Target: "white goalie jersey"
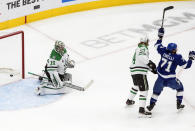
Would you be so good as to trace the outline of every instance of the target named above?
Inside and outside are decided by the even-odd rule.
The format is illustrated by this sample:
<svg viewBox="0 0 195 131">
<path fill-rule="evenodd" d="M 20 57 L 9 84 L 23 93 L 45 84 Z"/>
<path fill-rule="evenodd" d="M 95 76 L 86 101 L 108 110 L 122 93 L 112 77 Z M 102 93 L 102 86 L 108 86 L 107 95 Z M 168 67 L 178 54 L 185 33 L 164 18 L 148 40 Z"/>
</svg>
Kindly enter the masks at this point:
<svg viewBox="0 0 195 131">
<path fill-rule="evenodd" d="M 49 78 L 52 82 L 56 88 L 60 88 L 63 87 L 63 83 L 64 85 L 62 78 L 65 74 L 66 73 L 66 69 L 69 68 L 73 68 L 74 66 L 74 61 L 69 59 L 69 55 L 66 53 L 62 56 L 54 50 L 53 50 L 51 54 L 49 59 L 47 60 L 46 69 L 48 73 Z M 66 52 L 65 50 L 64 52 Z M 60 77 L 61 75 L 62 77 Z"/>
<path fill-rule="evenodd" d="M 55 44 L 55 46 L 51 53 L 49 58 L 47 61 L 44 72 L 46 75 L 45 79 L 42 80 L 40 84 L 37 88 L 36 93 L 39 95 L 54 94 L 58 94 L 65 93 L 66 89 L 66 87 L 65 85 L 72 82 L 72 75 L 68 73 L 66 73 L 66 69 L 69 68 L 74 68 L 75 63 L 74 62 L 74 61 L 69 59 L 69 56 L 66 51 L 64 43 L 60 41 L 56 41 Z"/>
<path fill-rule="evenodd" d="M 149 53 L 148 49 L 145 45 L 141 44 L 136 48 L 136 49 L 134 54 L 130 68 L 130 71 L 132 75 L 137 74 L 145 74 L 143 75 L 147 74 L 147 73 L 149 69 L 148 65 L 147 65 L 149 62 Z"/>
</svg>

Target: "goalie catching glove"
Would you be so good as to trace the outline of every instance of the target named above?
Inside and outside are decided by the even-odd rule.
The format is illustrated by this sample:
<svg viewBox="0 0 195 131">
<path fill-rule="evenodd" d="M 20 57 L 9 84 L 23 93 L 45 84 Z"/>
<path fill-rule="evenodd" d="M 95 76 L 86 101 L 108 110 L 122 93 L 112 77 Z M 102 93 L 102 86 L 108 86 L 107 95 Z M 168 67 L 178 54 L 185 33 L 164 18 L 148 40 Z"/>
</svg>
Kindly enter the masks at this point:
<svg viewBox="0 0 195 131">
<path fill-rule="evenodd" d="M 74 68 L 75 66 L 75 61 L 73 60 L 68 60 L 66 63 L 66 67 L 69 68 Z"/>
<path fill-rule="evenodd" d="M 149 69 L 152 73 L 157 74 L 157 69 L 155 63 L 150 60 L 149 59 L 149 63 L 147 64 L 149 68 Z"/>
</svg>

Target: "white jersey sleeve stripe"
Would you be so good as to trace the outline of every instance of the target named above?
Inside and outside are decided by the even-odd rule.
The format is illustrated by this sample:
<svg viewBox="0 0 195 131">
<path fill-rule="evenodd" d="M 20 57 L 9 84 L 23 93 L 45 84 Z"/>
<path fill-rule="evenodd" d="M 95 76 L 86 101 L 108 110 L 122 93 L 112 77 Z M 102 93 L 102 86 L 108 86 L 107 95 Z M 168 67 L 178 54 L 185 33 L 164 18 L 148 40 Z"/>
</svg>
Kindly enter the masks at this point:
<svg viewBox="0 0 195 131">
<path fill-rule="evenodd" d="M 155 44 L 154 46 L 157 50 L 158 48 L 160 45 L 161 44 Z"/>
<path fill-rule="evenodd" d="M 187 63 L 182 66 L 180 66 L 184 69 L 187 67 L 188 63 Z"/>
<path fill-rule="evenodd" d="M 181 92 L 177 92 L 176 96 L 183 96 L 183 91 Z"/>
<path fill-rule="evenodd" d="M 158 76 L 159 75 L 162 77 L 166 79 L 171 78 L 175 78 L 177 76 L 175 74 L 171 75 L 163 75 L 158 72 Z"/>
</svg>

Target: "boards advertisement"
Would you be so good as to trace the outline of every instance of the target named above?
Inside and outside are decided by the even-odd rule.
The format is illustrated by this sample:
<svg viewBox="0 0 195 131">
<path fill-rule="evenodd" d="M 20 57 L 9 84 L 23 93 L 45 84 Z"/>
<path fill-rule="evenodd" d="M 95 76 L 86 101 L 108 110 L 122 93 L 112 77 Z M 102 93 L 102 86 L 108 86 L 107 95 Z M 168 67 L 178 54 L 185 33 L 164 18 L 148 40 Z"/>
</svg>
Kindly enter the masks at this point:
<svg viewBox="0 0 195 131">
<path fill-rule="evenodd" d="M 61 7 L 65 6 L 74 5 L 82 3 L 90 2 L 94 1 L 98 1 L 96 0 L 1 0 L 0 3 L 0 22 L 2 22 L 13 19 L 28 15 L 36 13 L 47 10 Z"/>
</svg>

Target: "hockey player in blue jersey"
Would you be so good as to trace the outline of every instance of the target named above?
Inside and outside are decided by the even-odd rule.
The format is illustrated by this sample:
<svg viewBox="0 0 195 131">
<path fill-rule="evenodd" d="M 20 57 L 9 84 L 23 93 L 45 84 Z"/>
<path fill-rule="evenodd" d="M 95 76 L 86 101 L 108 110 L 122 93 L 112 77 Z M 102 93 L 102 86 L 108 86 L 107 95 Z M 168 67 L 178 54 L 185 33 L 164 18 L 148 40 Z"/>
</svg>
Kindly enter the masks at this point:
<svg viewBox="0 0 195 131">
<path fill-rule="evenodd" d="M 185 107 L 186 106 L 182 104 L 184 88 L 181 81 L 180 80 L 176 78 L 176 70 L 177 66 L 181 66 L 183 69 L 187 69 L 191 67 L 192 63 L 192 62 L 195 58 L 195 51 L 190 51 L 189 54 L 189 58 L 187 61 L 183 59 L 182 55 L 178 54 L 177 53 L 177 44 L 173 43 L 169 43 L 167 47 L 164 47 L 162 44 L 162 39 L 164 35 L 164 28 L 160 28 L 158 31 L 158 34 L 159 38 L 157 41 L 155 45 L 155 47 L 157 50 L 157 51 L 161 56 L 161 58 L 157 68 L 158 76 L 158 77 L 154 85 L 153 92 L 152 96 L 150 100 L 150 105 L 146 108 L 150 111 L 154 108 L 155 104 L 157 101 L 158 97 L 161 93 L 162 92 L 164 87 L 169 87 L 175 90 L 176 90 L 177 108 L 177 109 L 181 109 Z"/>
</svg>

